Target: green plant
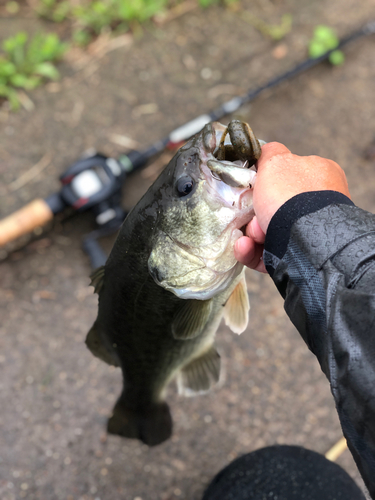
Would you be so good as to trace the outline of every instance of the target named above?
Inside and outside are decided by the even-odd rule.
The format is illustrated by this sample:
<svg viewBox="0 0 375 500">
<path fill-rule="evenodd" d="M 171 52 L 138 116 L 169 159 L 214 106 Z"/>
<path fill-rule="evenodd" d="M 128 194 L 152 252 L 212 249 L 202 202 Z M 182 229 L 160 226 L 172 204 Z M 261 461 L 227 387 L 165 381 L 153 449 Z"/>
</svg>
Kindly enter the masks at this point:
<svg viewBox="0 0 375 500">
<path fill-rule="evenodd" d="M 120 32 L 124 32 L 130 29 L 132 24 L 137 23 L 142 23 L 148 20 L 157 13 L 161 12 L 170 4 L 170 0 L 80 0 L 73 2 L 70 0 L 40 0 L 36 7 L 36 12 L 40 15 L 56 22 L 59 22 L 66 19 L 70 19 L 73 24 L 73 38 L 75 42 L 81 45 L 85 45 L 104 30 L 108 30 Z"/>
<path fill-rule="evenodd" d="M 71 5 L 69 0 L 64 0 L 60 1 L 56 0 L 39 0 L 35 10 L 39 15 L 55 22 L 61 22 L 68 18 L 70 14 L 71 10 Z"/>
<path fill-rule="evenodd" d="M 280 24 L 270 24 L 255 16 L 249 12 L 244 12 L 240 14 L 242 17 L 264 35 L 274 41 L 278 41 L 285 37 L 290 31 L 292 26 L 292 14 L 284 14 L 281 18 Z"/>
<path fill-rule="evenodd" d="M 104 29 L 121 32 L 127 31 L 133 23 L 142 23 L 148 20 L 157 13 L 167 8 L 168 0 L 134 0 L 130 1 L 118 0 L 95 0 L 91 2 L 83 2 L 72 9 L 72 15 L 75 20 L 77 26 L 74 33 L 75 41 L 81 38 L 85 41 L 89 40 L 93 35 L 97 35 Z M 81 34 L 86 33 L 86 37 Z"/>
<path fill-rule="evenodd" d="M 336 48 L 339 44 L 339 40 L 335 33 L 333 29 L 327 26 L 323 25 L 318 25 L 315 29 L 312 38 L 309 43 L 309 56 L 312 58 L 317 58 L 323 55 L 328 51 Z M 340 50 L 333 50 L 329 57 L 329 61 L 334 65 L 339 65 L 343 63 L 345 58 L 344 53 Z"/>
<path fill-rule="evenodd" d="M 17 109 L 20 105 L 16 89 L 21 88 L 28 90 L 35 88 L 42 83 L 43 79 L 50 79 L 54 80 L 59 77 L 59 73 L 54 64 L 58 60 L 62 57 L 67 48 L 67 44 L 60 41 L 59 37 L 55 34 L 43 34 L 39 33 L 35 35 L 29 40 L 28 35 L 24 32 L 20 32 L 15 35 L 5 40 L 2 45 L 3 53 L 0 57 L 0 96 L 9 100 L 12 108 Z"/>
<path fill-rule="evenodd" d="M 68 19 L 72 22 L 73 28 L 73 40 L 80 45 L 85 45 L 90 42 L 92 38 L 100 34 L 103 30 L 121 32 L 125 32 L 132 28 L 136 29 L 138 25 L 151 19 L 154 15 L 159 13 L 171 6 L 183 0 L 77 0 L 73 2 L 72 0 L 38 0 L 35 10 L 41 16 L 53 21 L 58 22 Z M 198 0 L 200 7 L 207 7 L 212 4 L 223 3 L 230 6 L 238 0 Z"/>
</svg>

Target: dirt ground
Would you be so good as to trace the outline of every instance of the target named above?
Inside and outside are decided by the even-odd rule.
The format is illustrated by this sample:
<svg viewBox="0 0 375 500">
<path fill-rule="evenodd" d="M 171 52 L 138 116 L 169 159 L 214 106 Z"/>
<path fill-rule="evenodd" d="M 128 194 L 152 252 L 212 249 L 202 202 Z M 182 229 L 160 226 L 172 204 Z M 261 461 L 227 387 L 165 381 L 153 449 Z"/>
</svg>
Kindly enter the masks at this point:
<svg viewBox="0 0 375 500">
<path fill-rule="evenodd" d="M 248 285 L 252 308 L 249 329 L 237 338 L 223 324 L 218 333 L 218 347 L 224 359 L 226 378 L 224 384 L 205 397 L 182 399 L 171 384 L 168 395 L 175 425 L 172 440 L 152 449 L 133 441 L 105 435 L 106 420 L 121 389 L 121 373 L 92 357 L 83 341 L 96 316 L 97 299 L 89 285 L 90 264 L 81 249 L 81 237 L 95 227 L 92 214 L 57 221 L 48 231 L 1 262 L 0 279 L 0 407 L 0 499 L 61 500 L 199 500 L 212 476 L 237 456 L 273 443 L 297 444 L 324 454 L 342 436 L 329 386 L 316 361 L 284 313 L 283 304 L 269 277 L 248 271 Z M 62 65 L 63 81 L 34 91 L 29 95 L 36 109 L 10 114 L 0 110 L 0 217 L 8 214 L 34 199 L 59 190 L 58 176 L 90 146 L 114 156 L 125 150 L 112 141 L 114 133 L 127 136 L 145 147 L 183 123 L 293 66 L 306 55 L 306 45 L 316 24 L 329 24 L 343 35 L 374 17 L 373 0 L 320 0 L 256 1 L 242 4 L 255 15 L 275 23 L 284 12 L 293 14 L 293 29 L 281 43 L 272 42 L 259 33 L 237 13 L 217 7 L 204 11 L 196 9 L 159 27 L 148 27 L 140 38 L 123 38 L 123 45 L 99 57 L 82 60 L 76 55 Z M 345 65 L 334 68 L 325 63 L 259 97 L 253 104 L 243 107 L 235 116 L 248 121 L 259 138 L 284 142 L 295 154 L 318 154 L 335 160 L 345 169 L 354 203 L 367 210 L 375 211 L 374 179 L 375 159 L 365 155 L 375 138 L 375 35 L 357 41 L 347 48 Z M 129 179 L 124 189 L 124 206 L 131 207 L 153 180 L 164 158 Z M 0 20 L 1 39 L 21 29 L 38 30 L 38 24 L 26 17 Z M 50 160 L 45 168 L 21 186 L 20 177 L 48 153 Z M 337 460 L 359 484 L 363 484 L 348 450 Z M 108 249 L 113 238 L 103 242 Z"/>
</svg>

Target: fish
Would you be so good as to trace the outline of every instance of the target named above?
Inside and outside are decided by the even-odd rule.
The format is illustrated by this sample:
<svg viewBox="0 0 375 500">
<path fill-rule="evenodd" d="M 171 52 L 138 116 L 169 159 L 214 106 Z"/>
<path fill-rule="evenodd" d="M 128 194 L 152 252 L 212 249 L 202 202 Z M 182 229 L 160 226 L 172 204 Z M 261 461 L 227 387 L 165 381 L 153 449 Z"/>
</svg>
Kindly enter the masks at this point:
<svg viewBox="0 0 375 500">
<path fill-rule="evenodd" d="M 243 266 L 234 258 L 234 244 L 243 234 L 242 228 L 254 217 L 252 197 L 256 174 L 255 162 L 261 153 L 261 145 L 248 124 L 233 119 L 227 127 L 217 122 L 208 123 L 201 131 L 181 147 L 146 193 L 129 213 L 121 228 L 105 266 L 96 270 L 92 277 L 92 284 L 99 296 L 97 317 L 86 338 L 87 347 L 94 355 L 110 365 L 121 367 L 123 378 L 123 390 L 107 423 L 107 433 L 140 440 L 150 446 L 157 445 L 171 437 L 173 424 L 170 410 L 165 398 L 166 386 L 176 378 L 179 394 L 188 395 L 207 392 L 220 380 L 220 356 L 214 345 L 215 334 L 223 317 L 232 332 L 241 333 L 248 325 L 249 305 Z"/>
</svg>

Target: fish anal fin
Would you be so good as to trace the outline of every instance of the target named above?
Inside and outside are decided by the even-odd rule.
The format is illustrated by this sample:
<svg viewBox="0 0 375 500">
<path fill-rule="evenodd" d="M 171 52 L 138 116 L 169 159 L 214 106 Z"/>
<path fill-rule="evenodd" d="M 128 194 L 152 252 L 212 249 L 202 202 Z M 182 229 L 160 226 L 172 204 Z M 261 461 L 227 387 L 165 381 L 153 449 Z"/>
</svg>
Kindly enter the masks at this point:
<svg viewBox="0 0 375 500">
<path fill-rule="evenodd" d="M 90 277 L 91 277 L 91 281 L 90 286 L 94 286 L 94 293 L 98 293 L 99 294 L 103 286 L 104 282 L 105 266 L 101 266 L 95 270 Z"/>
<path fill-rule="evenodd" d="M 174 337 L 179 340 L 188 340 L 197 337 L 204 330 L 210 315 L 212 308 L 212 301 L 208 300 L 204 301 L 191 299 L 193 300 L 186 300 L 175 316 L 172 323 L 172 333 Z"/>
<path fill-rule="evenodd" d="M 245 276 L 243 274 L 241 279 L 234 289 L 225 305 L 224 312 L 224 319 L 227 326 L 235 333 L 240 334 L 246 329 L 248 322 L 250 306 L 247 291 Z"/>
<path fill-rule="evenodd" d="M 207 392 L 219 381 L 220 375 L 220 356 L 213 345 L 205 353 L 191 361 L 189 364 L 184 367 L 178 375 L 177 380 L 179 393 L 188 396 L 201 392 Z"/>
<path fill-rule="evenodd" d="M 120 366 L 119 361 L 115 352 L 111 352 L 109 348 L 105 345 L 100 335 L 98 330 L 97 323 L 94 324 L 88 333 L 86 339 L 86 345 L 93 355 L 110 365 L 116 366 Z"/>
</svg>

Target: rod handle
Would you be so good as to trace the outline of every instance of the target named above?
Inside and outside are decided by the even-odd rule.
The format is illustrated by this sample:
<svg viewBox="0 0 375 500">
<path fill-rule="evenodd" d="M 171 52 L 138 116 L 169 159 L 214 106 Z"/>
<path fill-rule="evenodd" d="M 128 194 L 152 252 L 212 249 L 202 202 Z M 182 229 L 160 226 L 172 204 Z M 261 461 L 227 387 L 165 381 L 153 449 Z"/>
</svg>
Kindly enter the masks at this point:
<svg viewBox="0 0 375 500">
<path fill-rule="evenodd" d="M 0 221 L 0 246 L 2 246 L 22 235 L 32 232 L 37 227 L 42 226 L 54 217 L 54 214 L 44 199 L 36 199 L 12 214 L 1 220 Z"/>
</svg>

